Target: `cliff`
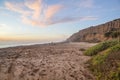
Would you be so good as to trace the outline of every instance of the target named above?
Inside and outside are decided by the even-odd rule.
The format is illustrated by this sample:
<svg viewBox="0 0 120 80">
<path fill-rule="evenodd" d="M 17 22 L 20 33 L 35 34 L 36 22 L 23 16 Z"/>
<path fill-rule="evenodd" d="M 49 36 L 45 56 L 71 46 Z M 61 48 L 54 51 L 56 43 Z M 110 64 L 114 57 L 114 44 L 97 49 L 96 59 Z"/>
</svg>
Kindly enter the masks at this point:
<svg viewBox="0 0 120 80">
<path fill-rule="evenodd" d="M 110 39 L 112 39 L 112 37 L 105 37 L 105 33 L 108 32 L 113 31 L 111 30 L 115 30 L 119 32 L 120 30 L 120 18 L 118 19 L 116 19 L 112 21 L 102 24 L 95 26 L 94 26 L 81 30 L 78 32 L 74 34 L 67 39 L 67 42 L 98 42 Z"/>
</svg>

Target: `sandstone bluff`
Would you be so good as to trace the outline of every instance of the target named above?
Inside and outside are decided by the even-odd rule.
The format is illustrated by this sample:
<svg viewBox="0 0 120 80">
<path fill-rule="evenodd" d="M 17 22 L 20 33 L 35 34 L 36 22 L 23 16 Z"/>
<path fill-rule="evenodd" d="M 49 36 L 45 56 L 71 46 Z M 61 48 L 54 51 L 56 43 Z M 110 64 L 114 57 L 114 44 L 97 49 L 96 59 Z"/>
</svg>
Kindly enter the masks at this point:
<svg viewBox="0 0 120 80">
<path fill-rule="evenodd" d="M 111 31 L 109 30 L 115 29 L 120 31 L 119 28 L 120 30 L 120 18 L 118 19 L 116 19 L 112 21 L 102 24 L 96 26 L 92 26 L 88 28 L 81 30 L 78 32 L 74 34 L 69 38 L 66 40 L 69 42 L 86 42 L 84 41 L 89 42 L 98 42 L 103 41 L 109 39 L 111 39 L 111 37 L 107 38 L 104 36 L 105 33 Z"/>
</svg>

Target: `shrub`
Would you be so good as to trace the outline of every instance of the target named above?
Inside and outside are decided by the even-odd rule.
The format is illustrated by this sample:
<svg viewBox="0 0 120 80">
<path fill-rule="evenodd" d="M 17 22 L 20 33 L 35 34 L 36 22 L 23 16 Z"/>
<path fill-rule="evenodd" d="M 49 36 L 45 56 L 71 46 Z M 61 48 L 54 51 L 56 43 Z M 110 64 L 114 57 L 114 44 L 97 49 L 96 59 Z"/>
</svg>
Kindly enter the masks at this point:
<svg viewBox="0 0 120 80">
<path fill-rule="evenodd" d="M 79 51 L 85 51 L 87 49 L 81 48 L 80 47 Z"/>
<path fill-rule="evenodd" d="M 110 48 L 109 48 L 106 50 L 97 55 L 92 58 L 92 64 L 95 65 L 102 63 L 103 63 L 105 59 L 106 59 L 109 54 L 115 52 L 120 51 L 120 44 L 118 44 L 114 46 Z"/>
<path fill-rule="evenodd" d="M 113 31 L 111 35 L 112 37 L 113 38 L 118 38 L 116 37 L 120 36 L 120 32 L 114 31 L 114 33 Z"/>
<path fill-rule="evenodd" d="M 106 37 L 111 37 L 112 32 L 107 32 L 103 35 Z"/>
<path fill-rule="evenodd" d="M 97 80 L 120 80 L 120 44 L 117 44 L 113 46 L 101 52 L 101 53 L 94 56 L 92 58 L 89 62 L 90 65 L 89 68 L 93 73 L 96 77 Z"/>
<path fill-rule="evenodd" d="M 113 30 L 110 31 L 105 33 L 104 36 L 110 38 L 108 37 L 116 38 L 120 36 L 120 31 L 118 30 L 115 31 Z"/>
<path fill-rule="evenodd" d="M 110 40 L 112 41 L 108 41 L 100 43 L 88 49 L 83 53 L 86 55 L 91 56 L 95 55 L 101 51 L 102 51 L 117 44 L 120 43 L 116 40 Z"/>
</svg>

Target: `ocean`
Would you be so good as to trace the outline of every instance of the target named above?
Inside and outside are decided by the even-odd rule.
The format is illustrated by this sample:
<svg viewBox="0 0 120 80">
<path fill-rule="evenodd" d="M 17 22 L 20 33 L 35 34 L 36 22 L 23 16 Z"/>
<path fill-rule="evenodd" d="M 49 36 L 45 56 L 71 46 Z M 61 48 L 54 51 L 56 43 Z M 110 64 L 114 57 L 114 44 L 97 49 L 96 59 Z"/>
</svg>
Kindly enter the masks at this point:
<svg viewBox="0 0 120 80">
<path fill-rule="evenodd" d="M 21 46 L 30 45 L 39 44 L 43 44 L 43 42 L 32 42 L 28 41 L 30 42 L 24 41 L 26 42 L 14 41 L 0 41 L 0 48 L 2 48 L 12 47 Z"/>
</svg>

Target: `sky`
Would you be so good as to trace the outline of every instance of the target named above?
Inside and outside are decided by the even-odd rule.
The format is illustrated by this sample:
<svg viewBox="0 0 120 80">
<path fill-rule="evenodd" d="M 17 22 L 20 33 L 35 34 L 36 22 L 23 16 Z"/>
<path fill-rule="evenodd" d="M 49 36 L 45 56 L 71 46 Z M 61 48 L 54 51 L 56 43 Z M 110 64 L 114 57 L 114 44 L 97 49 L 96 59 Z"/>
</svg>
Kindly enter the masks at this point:
<svg viewBox="0 0 120 80">
<path fill-rule="evenodd" d="M 98 25 L 115 19 L 120 18 L 120 0 L 0 0 L 0 41 L 33 41 L 46 42 L 63 41 L 73 34 L 74 33 L 75 33 L 82 29 L 92 26 Z"/>
</svg>

